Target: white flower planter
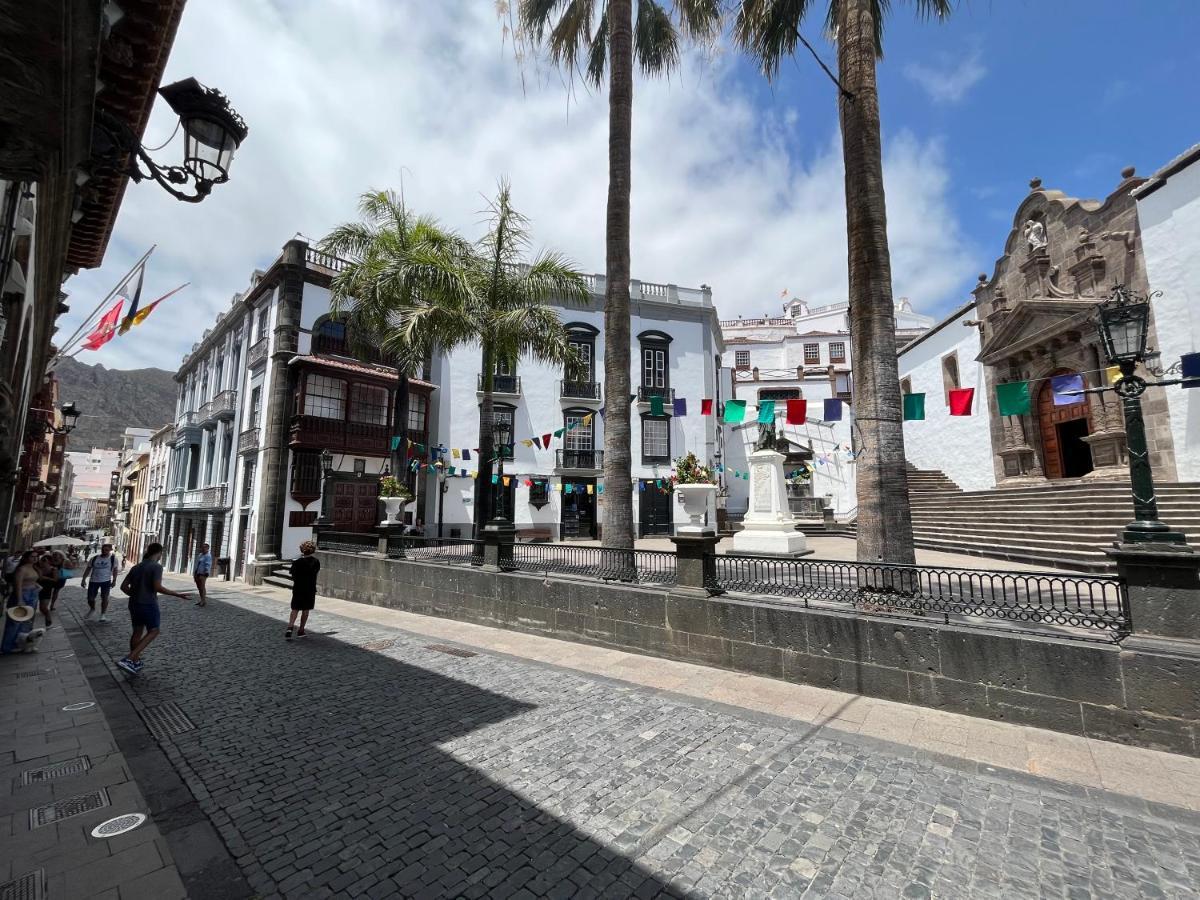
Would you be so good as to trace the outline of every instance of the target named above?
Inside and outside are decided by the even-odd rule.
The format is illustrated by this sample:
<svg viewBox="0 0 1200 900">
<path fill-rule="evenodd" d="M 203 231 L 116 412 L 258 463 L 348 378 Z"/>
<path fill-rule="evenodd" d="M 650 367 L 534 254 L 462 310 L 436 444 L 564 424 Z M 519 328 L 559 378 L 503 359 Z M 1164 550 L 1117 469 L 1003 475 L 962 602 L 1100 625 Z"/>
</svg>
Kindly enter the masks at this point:
<svg viewBox="0 0 1200 900">
<path fill-rule="evenodd" d="M 689 517 L 689 524 L 677 526 L 676 532 L 680 534 L 700 534 L 713 531 L 713 527 L 704 525 L 704 517 L 709 507 L 710 498 L 715 497 L 717 485 L 698 483 L 696 484 L 676 484 L 674 490 L 680 496 L 685 512 Z"/>
<path fill-rule="evenodd" d="M 392 525 L 401 524 L 400 515 L 402 508 L 408 501 L 403 497 L 380 497 L 385 506 L 386 515 L 381 525 Z"/>
</svg>

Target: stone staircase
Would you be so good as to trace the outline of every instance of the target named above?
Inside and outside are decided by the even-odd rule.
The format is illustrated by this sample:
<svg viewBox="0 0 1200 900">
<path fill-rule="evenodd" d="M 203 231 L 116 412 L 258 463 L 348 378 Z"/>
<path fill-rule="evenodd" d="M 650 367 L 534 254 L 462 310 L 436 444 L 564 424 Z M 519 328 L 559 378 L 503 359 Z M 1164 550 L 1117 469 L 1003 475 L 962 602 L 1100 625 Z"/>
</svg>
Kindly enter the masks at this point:
<svg viewBox="0 0 1200 900">
<path fill-rule="evenodd" d="M 290 591 L 293 586 L 293 582 L 290 572 L 290 562 L 276 565 L 268 575 L 263 578 L 263 582 L 274 586 L 284 588 Z"/>
<path fill-rule="evenodd" d="M 1122 527 L 1134 517 L 1128 483 L 1064 481 L 1038 486 L 963 492 L 942 473 L 909 469 L 910 493 L 915 542 L 920 547 L 1030 564 L 1097 572 L 1113 572 L 1115 567 L 1103 551 L 1112 545 Z M 1200 546 L 1200 484 L 1170 484 L 1157 486 L 1160 517 L 1174 529 L 1185 532 L 1190 543 Z"/>
</svg>

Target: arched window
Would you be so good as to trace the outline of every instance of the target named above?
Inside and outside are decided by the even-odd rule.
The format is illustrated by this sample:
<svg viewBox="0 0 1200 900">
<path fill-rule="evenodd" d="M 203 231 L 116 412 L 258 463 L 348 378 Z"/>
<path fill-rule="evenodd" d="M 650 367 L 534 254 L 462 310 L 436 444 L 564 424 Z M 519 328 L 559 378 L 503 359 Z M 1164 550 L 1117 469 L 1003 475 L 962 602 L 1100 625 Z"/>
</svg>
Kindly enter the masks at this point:
<svg viewBox="0 0 1200 900">
<path fill-rule="evenodd" d="M 906 377 L 901 379 L 900 384 L 902 394 L 906 395 L 913 393 L 913 389 L 911 378 Z"/>
<path fill-rule="evenodd" d="M 331 317 L 324 317 L 315 323 L 313 331 L 313 352 L 320 353 L 344 355 L 349 352 L 348 332 L 345 323 Z"/>
<path fill-rule="evenodd" d="M 946 399 L 948 403 L 950 391 L 960 388 L 959 368 L 958 365 L 957 352 L 955 351 L 942 358 L 942 364 L 943 384 Z"/>
</svg>

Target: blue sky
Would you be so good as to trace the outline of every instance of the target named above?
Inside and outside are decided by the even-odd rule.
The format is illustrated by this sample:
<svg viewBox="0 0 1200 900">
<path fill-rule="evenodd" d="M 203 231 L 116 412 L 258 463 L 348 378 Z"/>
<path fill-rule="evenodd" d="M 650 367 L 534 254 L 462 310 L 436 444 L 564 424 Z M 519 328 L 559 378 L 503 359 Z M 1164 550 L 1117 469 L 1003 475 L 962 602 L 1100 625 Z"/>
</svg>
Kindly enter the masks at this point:
<svg viewBox="0 0 1200 900">
<path fill-rule="evenodd" d="M 171 369 L 257 267 L 265 267 L 295 232 L 317 237 L 355 213 L 355 197 L 369 187 L 403 187 L 412 205 L 475 237 L 483 198 L 502 174 L 511 178 L 518 207 L 532 219 L 536 243 L 565 251 L 587 272 L 602 272 L 606 162 L 605 98 L 577 87 L 570 97 L 562 79 L 532 56 L 517 64 L 492 4 L 473 0 L 291 0 L 276 3 L 194 0 L 187 8 L 164 80 L 194 76 L 225 91 L 250 124 L 250 136 L 236 159 L 231 180 L 200 205 L 177 203 L 150 182 L 130 187 L 103 267 L 70 280 L 72 327 L 152 242 L 159 245 L 146 284 L 151 298 L 187 280 L 192 285 L 138 329 L 82 360 L 124 369 L 151 364 Z M 1104 197 L 1127 164 L 1146 175 L 1200 139 L 1200 100 L 1194 86 L 1200 67 L 1200 4 L 1165 0 L 965 1 L 946 25 L 917 20 L 908 3 L 895 0 L 879 74 L 895 292 L 935 316 L 961 304 L 979 272 L 991 272 L 1031 176 L 1074 197 Z M 671 81 L 636 85 L 632 273 L 643 280 L 712 286 L 722 318 L 774 311 L 782 289 L 820 303 L 845 299 L 844 213 L 834 88 L 804 52 L 771 85 L 725 45 L 712 57 L 691 56 Z M 157 104 L 145 143 L 160 144 L 174 127 L 162 103 Z M 836 56 L 815 18 L 805 32 L 830 65 Z M 179 140 L 155 156 L 172 161 Z"/>
</svg>

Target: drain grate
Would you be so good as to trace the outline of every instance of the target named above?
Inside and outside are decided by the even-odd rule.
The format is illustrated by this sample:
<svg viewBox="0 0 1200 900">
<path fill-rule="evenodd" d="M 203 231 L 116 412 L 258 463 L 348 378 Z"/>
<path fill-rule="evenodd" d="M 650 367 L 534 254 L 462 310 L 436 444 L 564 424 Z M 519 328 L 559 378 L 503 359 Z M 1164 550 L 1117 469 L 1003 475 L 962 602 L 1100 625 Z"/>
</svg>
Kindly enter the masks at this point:
<svg viewBox="0 0 1200 900">
<path fill-rule="evenodd" d="M 76 712 L 86 710 L 91 708 L 96 705 L 94 701 L 83 701 L 81 702 L 73 703 L 63 707 L 61 711 Z"/>
<path fill-rule="evenodd" d="M 41 900 L 45 897 L 44 888 L 44 870 L 40 869 L 21 876 L 13 880 L 0 885 L 0 900 Z"/>
<path fill-rule="evenodd" d="M 147 816 L 140 813 L 129 813 L 107 820 L 94 828 L 91 832 L 91 837 L 102 838 L 112 838 L 128 832 L 138 827 L 147 820 Z"/>
<path fill-rule="evenodd" d="M 86 756 L 76 758 L 26 771 L 21 775 L 21 785 L 30 785 L 84 773 L 90 769 L 90 759 Z"/>
<path fill-rule="evenodd" d="M 477 653 L 456 647 L 444 645 L 429 645 L 425 648 L 456 657 L 467 658 L 477 656 Z"/>
<path fill-rule="evenodd" d="M 381 639 L 367 642 L 361 645 L 362 649 L 366 649 L 372 651 L 381 651 L 391 649 L 395 644 L 395 639 Z"/>
<path fill-rule="evenodd" d="M 17 679 L 28 678 L 36 678 L 48 675 L 56 674 L 58 670 L 52 669 L 47 669 L 43 670 L 37 670 L 26 672 L 17 673 Z"/>
<path fill-rule="evenodd" d="M 141 714 L 153 736 L 160 740 L 170 736 L 181 734 L 195 729 L 195 726 L 174 701 L 165 703 L 144 709 Z"/>
<path fill-rule="evenodd" d="M 35 808 L 30 810 L 30 829 L 36 829 L 69 818 L 109 806 L 110 801 L 106 790 L 102 789 L 97 791 L 71 798 L 58 801 L 53 804 Z"/>
</svg>

